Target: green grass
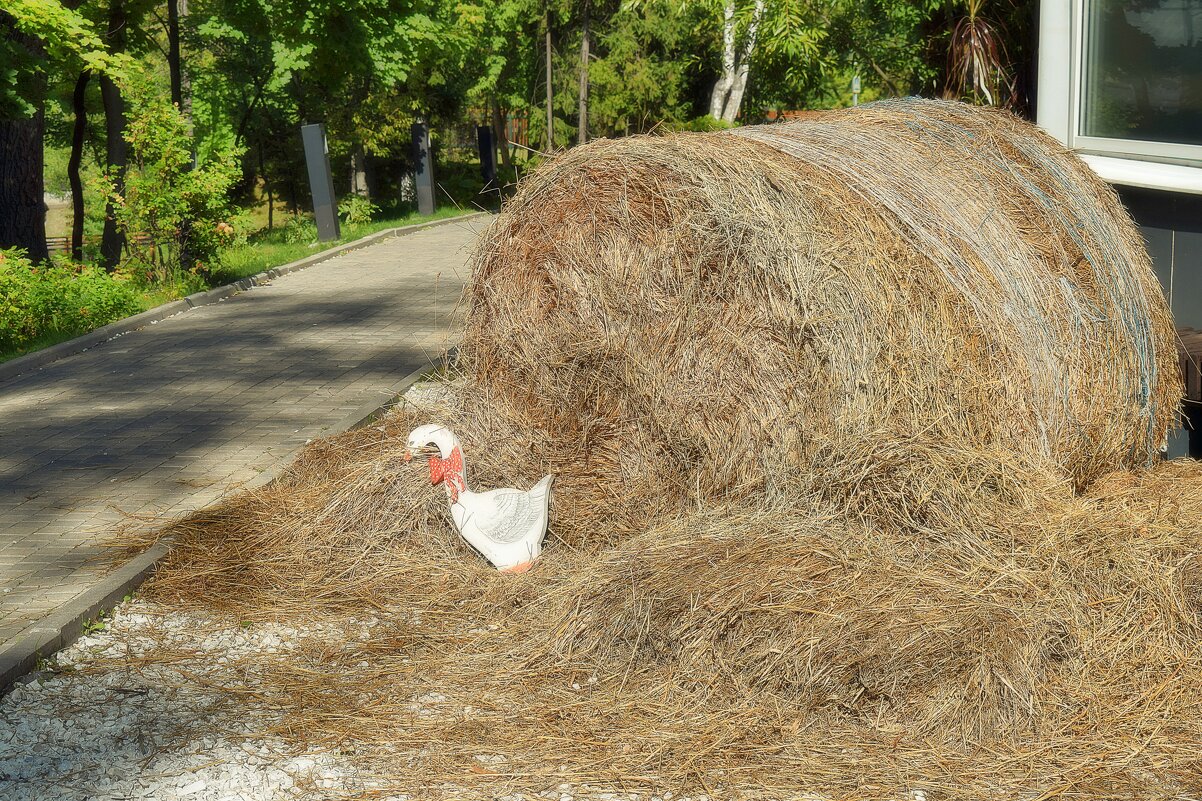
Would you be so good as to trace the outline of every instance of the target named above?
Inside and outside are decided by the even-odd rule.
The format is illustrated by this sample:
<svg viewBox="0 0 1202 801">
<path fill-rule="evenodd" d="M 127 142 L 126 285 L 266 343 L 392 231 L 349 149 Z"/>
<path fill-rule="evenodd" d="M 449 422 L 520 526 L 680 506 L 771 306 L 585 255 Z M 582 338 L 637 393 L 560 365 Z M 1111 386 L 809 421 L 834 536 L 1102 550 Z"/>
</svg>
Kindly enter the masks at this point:
<svg viewBox="0 0 1202 801">
<path fill-rule="evenodd" d="M 423 216 L 415 213 L 376 220 L 370 223 L 356 226 L 341 224 L 341 238 L 326 242 L 286 242 L 288 230 L 282 226 L 269 231 L 260 231 L 244 246 L 229 249 L 222 253 L 220 265 L 214 272 L 214 286 L 229 283 L 314 254 L 386 229 L 417 223 L 450 218 L 470 213 L 476 209 L 441 208 L 432 215 Z"/>
<path fill-rule="evenodd" d="M 288 230 L 284 227 L 257 233 L 246 244 L 224 251 L 221 255 L 219 264 L 207 285 L 170 285 L 156 284 L 142 287 L 138 294 L 139 313 L 182 297 L 193 292 L 226 284 L 311 255 L 379 231 L 411 224 L 455 217 L 470 213 L 476 209 L 441 208 L 433 215 L 422 216 L 415 213 L 387 217 L 360 225 L 342 225 L 340 239 L 327 242 L 287 242 Z M 81 335 L 94 328 L 47 331 L 18 349 L 0 350 L 0 363 L 40 350 Z"/>
<path fill-rule="evenodd" d="M 52 331 L 43 334 L 31 341 L 27 347 L 15 349 L 0 351 L 0 363 L 58 344 L 82 334 Z"/>
</svg>

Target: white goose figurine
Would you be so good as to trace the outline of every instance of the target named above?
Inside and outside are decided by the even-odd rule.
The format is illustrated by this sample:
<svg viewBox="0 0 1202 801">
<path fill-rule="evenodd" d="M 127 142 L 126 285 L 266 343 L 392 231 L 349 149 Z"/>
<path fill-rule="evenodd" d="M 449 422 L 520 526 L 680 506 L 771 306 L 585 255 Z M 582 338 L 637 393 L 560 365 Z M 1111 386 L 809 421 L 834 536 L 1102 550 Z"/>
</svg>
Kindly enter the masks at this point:
<svg viewBox="0 0 1202 801">
<path fill-rule="evenodd" d="M 431 456 L 429 463 L 431 485 L 443 483 L 450 501 L 452 518 L 462 537 L 502 572 L 518 573 L 528 571 L 541 552 L 547 525 L 551 475 L 546 476 L 527 492 L 508 488 L 479 493 L 468 490 L 466 482 L 466 469 L 459 440 L 450 429 L 437 425 L 422 425 L 409 434 L 405 456 L 406 462 L 430 445 L 437 447 L 440 456 Z"/>
</svg>

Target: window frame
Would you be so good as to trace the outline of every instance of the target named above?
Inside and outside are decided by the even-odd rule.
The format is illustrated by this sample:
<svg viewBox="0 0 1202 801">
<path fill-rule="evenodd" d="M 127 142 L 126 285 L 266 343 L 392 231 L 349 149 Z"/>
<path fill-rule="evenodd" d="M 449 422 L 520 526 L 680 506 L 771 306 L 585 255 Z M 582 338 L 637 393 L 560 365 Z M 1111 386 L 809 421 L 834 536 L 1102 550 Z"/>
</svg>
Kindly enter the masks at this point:
<svg viewBox="0 0 1202 801">
<path fill-rule="evenodd" d="M 1099 0 L 1072 0 L 1069 89 L 1070 93 L 1067 146 L 1085 153 L 1123 158 L 1133 158 L 1192 167 L 1202 167 L 1202 145 L 1181 144 L 1154 140 L 1122 139 L 1089 136 L 1081 134 L 1083 123 L 1083 92 L 1087 69 L 1085 39 L 1090 9 L 1086 6 Z M 1041 0 L 1045 4 L 1057 0 Z"/>
</svg>

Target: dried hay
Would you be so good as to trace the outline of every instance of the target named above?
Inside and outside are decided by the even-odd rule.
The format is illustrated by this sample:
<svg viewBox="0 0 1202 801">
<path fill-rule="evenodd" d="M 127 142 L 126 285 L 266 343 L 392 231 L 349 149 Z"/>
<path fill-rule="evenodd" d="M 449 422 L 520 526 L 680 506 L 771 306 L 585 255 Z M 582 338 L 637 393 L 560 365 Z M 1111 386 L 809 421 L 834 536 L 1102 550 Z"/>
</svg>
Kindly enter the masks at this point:
<svg viewBox="0 0 1202 801">
<path fill-rule="evenodd" d="M 699 790 L 722 796 L 823 792 L 833 797 L 898 798 L 905 789 L 926 789 L 930 798 L 1031 797 L 1050 790 L 1072 797 L 1185 797 L 1202 789 L 1202 705 L 1201 466 L 1177 461 L 1103 477 L 1078 497 L 1060 487 L 1005 504 L 981 505 L 956 528 L 875 526 L 830 505 L 722 505 L 668 516 L 613 547 L 577 550 L 558 542 L 531 575 L 504 578 L 465 551 L 423 473 L 396 463 L 396 443 L 430 412 L 405 408 L 372 428 L 324 441 L 306 452 L 285 482 L 248 492 L 205 516 L 174 526 L 175 549 L 147 590 L 165 605 L 227 610 L 239 620 L 269 617 L 342 621 L 370 610 L 385 622 L 368 632 L 348 623 L 345 640 L 319 639 L 285 658 L 263 657 L 265 678 L 230 690 L 281 711 L 280 733 L 301 742 L 355 747 L 356 757 L 404 791 L 443 795 L 449 786 L 482 797 L 559 785 Z M 533 480 L 538 468 L 514 439 L 483 439 L 455 412 L 437 415 L 463 432 L 472 470 L 483 484 L 516 474 Z M 339 502 L 373 497 L 370 518 Z"/>
<path fill-rule="evenodd" d="M 483 413 L 503 398 L 521 415 L 522 429 L 546 433 L 576 464 L 584 454 L 618 502 L 639 486 L 709 498 L 759 494 L 788 499 L 798 477 L 817 473 L 833 489 L 825 468 L 854 441 L 960 443 L 1013 454 L 1035 469 L 1060 473 L 1080 485 L 1115 468 L 1147 464 L 1174 423 L 1180 392 L 1171 319 L 1138 233 L 1109 188 L 1075 157 L 1039 130 L 1005 113 L 934 101 L 897 101 L 735 132 L 600 141 L 568 152 L 531 177 L 484 236 L 475 260 L 463 354 Z"/>
<path fill-rule="evenodd" d="M 901 215 L 855 195 L 865 185 L 751 140 L 756 132 L 595 143 L 567 154 L 530 181 L 481 242 L 462 373 L 446 407 L 398 409 L 376 426 L 312 444 L 284 478 L 167 528 L 175 547 L 147 589 L 164 604 L 224 609 L 240 619 L 283 616 L 346 620 L 371 608 L 384 622 L 368 632 L 348 622 L 346 641 L 321 640 L 262 665 L 255 681 L 229 689 L 281 712 L 281 732 L 303 743 L 354 744 L 357 758 L 406 793 L 484 797 L 576 787 L 704 791 L 716 797 L 821 793 L 834 797 L 893 798 L 920 788 L 931 798 L 1179 798 L 1202 793 L 1202 496 L 1198 463 L 1151 461 L 1174 413 L 1170 322 L 1144 256 L 1112 195 L 1040 134 L 1009 117 L 944 105 L 908 102 L 797 123 L 834 148 L 824 125 L 861 125 L 883 140 L 912 125 L 937 126 L 944 137 L 915 136 L 908 148 L 943 148 L 944 166 L 921 172 L 936 210 L 948 195 L 970 221 L 982 198 L 948 176 L 1010 173 L 1024 189 L 993 186 L 995 212 L 975 224 L 1012 235 L 1003 248 L 971 248 L 960 220 L 927 229 L 937 242 L 899 234 Z M 399 458 L 409 429 L 434 420 L 457 431 L 478 486 L 527 486 L 546 471 L 557 473 L 551 546 L 532 574 L 502 577 L 470 553 L 451 527 L 442 494 Z M 865 172 L 915 169 L 891 158 L 864 165 Z M 992 306 L 976 293 L 993 282 Z M 957 140 L 949 119 L 973 135 Z"/>
</svg>

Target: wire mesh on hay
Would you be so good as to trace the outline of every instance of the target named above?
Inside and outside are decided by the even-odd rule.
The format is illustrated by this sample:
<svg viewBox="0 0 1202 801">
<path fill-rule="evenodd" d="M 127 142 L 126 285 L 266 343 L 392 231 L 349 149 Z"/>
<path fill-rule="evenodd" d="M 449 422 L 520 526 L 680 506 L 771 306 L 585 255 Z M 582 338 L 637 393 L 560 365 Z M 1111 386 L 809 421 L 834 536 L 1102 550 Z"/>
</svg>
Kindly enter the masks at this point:
<svg viewBox="0 0 1202 801">
<path fill-rule="evenodd" d="M 1008 116 L 948 104 L 913 101 L 874 105 L 784 127 L 594 143 L 567 153 L 531 177 L 478 245 L 461 373 L 445 406 L 399 409 L 376 426 L 312 444 L 283 479 L 168 527 L 174 550 L 147 589 L 164 604 L 231 611 L 239 617 L 317 616 L 334 621 L 372 608 L 385 622 L 366 636 L 348 624 L 346 642 L 317 641 L 263 664 L 254 685 L 230 687 L 280 711 L 281 731 L 301 742 L 355 743 L 357 757 L 407 794 L 492 796 L 557 788 L 704 790 L 714 797 L 820 792 L 833 797 L 890 798 L 920 788 L 931 798 L 1186 797 L 1202 790 L 1202 565 L 1200 467 L 1151 460 L 1174 417 L 1171 323 L 1131 224 L 1110 192 L 1041 132 Z M 468 552 L 451 527 L 442 494 L 399 459 L 408 429 L 432 420 L 457 431 L 478 486 L 525 486 L 547 471 L 557 474 L 550 547 L 532 574 L 502 577 Z"/>
<path fill-rule="evenodd" d="M 568 152 L 531 177 L 483 237 L 474 266 L 464 351 L 480 397 L 520 395 L 524 423 L 572 446 L 587 437 L 591 456 L 622 451 L 622 477 L 671 465 L 670 482 L 710 497 L 751 489 L 787 489 L 793 474 L 809 470 L 822 450 L 885 428 L 885 435 L 1001 448 L 1083 484 L 1116 467 L 1148 464 L 1174 424 L 1180 391 L 1171 318 L 1137 231 L 1113 194 L 1082 162 L 1037 129 L 1007 114 L 942 101 L 883 102 L 798 122 L 713 133 L 602 141 Z M 630 443 L 658 464 L 632 466 Z"/>
</svg>

